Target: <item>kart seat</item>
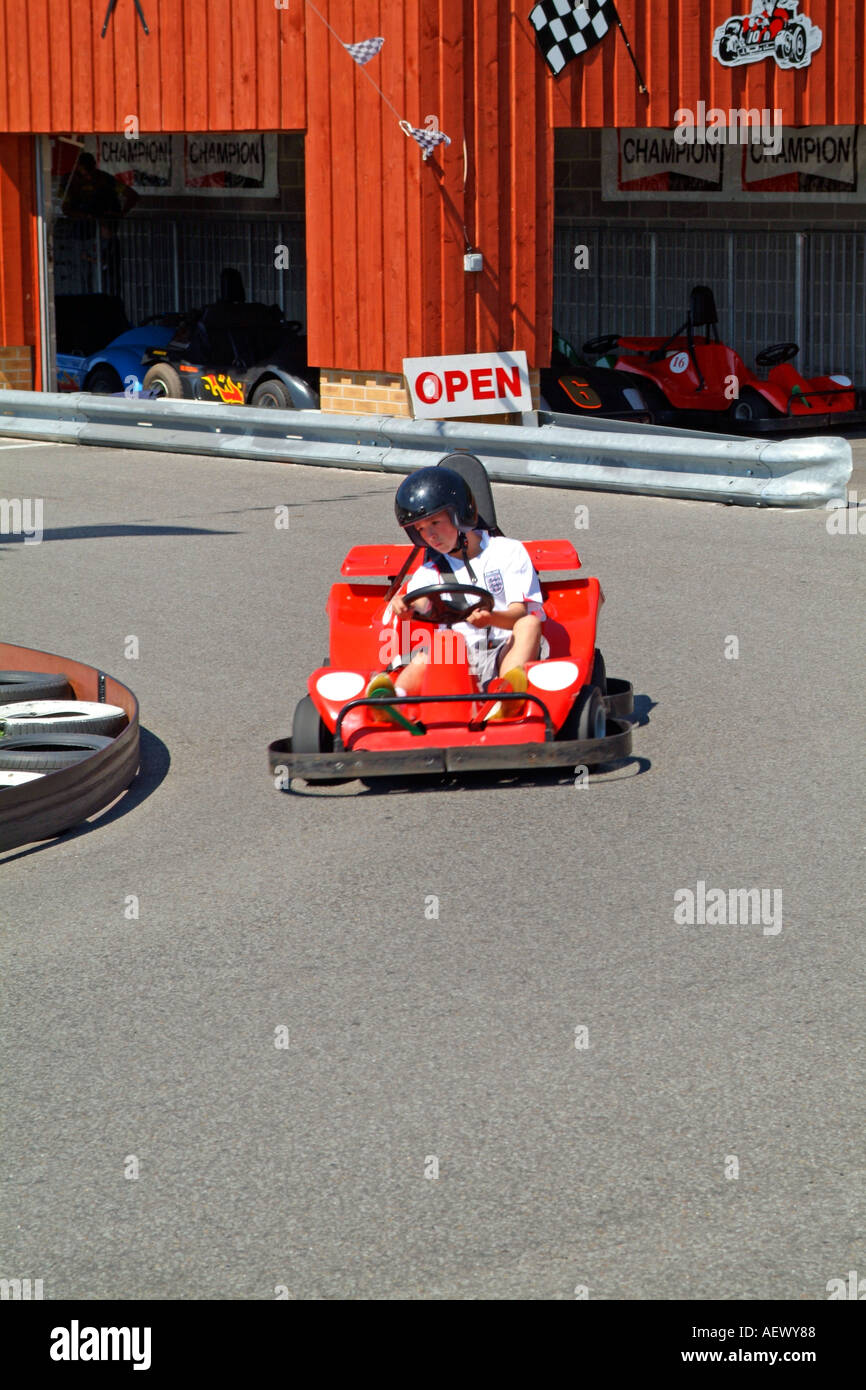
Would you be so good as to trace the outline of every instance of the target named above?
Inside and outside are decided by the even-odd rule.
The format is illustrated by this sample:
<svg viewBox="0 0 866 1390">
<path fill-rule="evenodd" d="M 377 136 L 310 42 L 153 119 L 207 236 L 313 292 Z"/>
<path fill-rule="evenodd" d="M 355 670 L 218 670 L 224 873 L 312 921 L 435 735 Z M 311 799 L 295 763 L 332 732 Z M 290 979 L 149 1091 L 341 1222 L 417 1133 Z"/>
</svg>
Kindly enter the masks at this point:
<svg viewBox="0 0 866 1390">
<path fill-rule="evenodd" d="M 219 299 L 225 303 L 236 304 L 243 304 L 245 300 L 245 289 L 241 273 L 234 267 L 224 267 L 221 272 L 220 279 L 220 292 Z"/>
<path fill-rule="evenodd" d="M 694 286 L 690 293 L 690 304 L 689 317 L 693 329 L 701 327 L 716 327 L 715 337 L 718 338 L 718 318 L 716 306 L 712 290 L 706 286 Z"/>
<path fill-rule="evenodd" d="M 237 361 L 247 367 L 268 356 L 278 337 L 280 311 L 278 307 L 254 303 L 232 303 L 219 300 L 204 311 L 190 339 L 189 355 L 192 360 L 206 365 L 215 364 L 226 365 Z"/>
<path fill-rule="evenodd" d="M 705 381 L 695 355 L 694 346 L 694 329 L 705 328 L 707 341 L 719 342 L 718 317 L 713 292 L 708 286 L 699 285 L 692 288 L 689 301 L 689 309 L 686 321 L 661 345 L 649 353 L 648 361 L 652 363 L 662 361 L 670 345 L 685 333 L 687 337 L 689 355 L 695 367 L 699 380 L 699 390 L 704 389 Z"/>
<path fill-rule="evenodd" d="M 479 525 L 492 536 L 499 536 L 503 534 L 497 522 L 490 481 L 482 462 L 475 456 L 465 453 L 452 453 L 441 460 L 437 466 L 448 468 L 461 476 L 470 488 L 477 507 Z"/>
</svg>

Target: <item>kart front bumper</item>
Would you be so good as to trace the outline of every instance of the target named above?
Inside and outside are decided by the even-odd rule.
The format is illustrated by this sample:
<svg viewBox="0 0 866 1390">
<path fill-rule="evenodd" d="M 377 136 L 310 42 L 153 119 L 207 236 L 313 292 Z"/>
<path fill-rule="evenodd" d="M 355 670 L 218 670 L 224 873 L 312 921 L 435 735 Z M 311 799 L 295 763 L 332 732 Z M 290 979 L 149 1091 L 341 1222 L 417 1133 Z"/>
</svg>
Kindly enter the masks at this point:
<svg viewBox="0 0 866 1390">
<path fill-rule="evenodd" d="M 725 433 L 752 434 L 802 432 L 813 432 L 818 429 L 832 428 L 859 427 L 866 425 L 866 410 L 860 409 L 854 411 L 834 412 L 821 412 L 773 417 L 742 422 L 724 418 L 724 425 L 716 418 L 715 423 L 708 421 L 713 429 L 723 429 Z"/>
<path fill-rule="evenodd" d="M 633 726 L 629 717 L 633 708 L 633 692 L 629 682 L 609 680 L 609 693 L 605 700 L 607 712 L 607 732 L 604 738 L 583 740 L 548 740 L 542 743 L 522 743 L 491 745 L 426 746 L 390 751 L 344 750 L 320 753 L 293 753 L 291 738 L 277 740 L 269 746 L 269 765 L 272 775 L 288 780 L 294 777 L 319 781 L 341 781 L 388 776 L 424 775 L 478 771 L 536 770 L 565 766 L 589 768 L 627 758 L 631 755 Z"/>
<path fill-rule="evenodd" d="M 598 740 L 555 741 L 494 746 L 431 747 L 388 752 L 342 751 L 338 753 L 292 754 L 291 738 L 278 740 L 269 746 L 270 770 L 276 776 L 307 778 L 319 781 L 457 772 L 547 768 L 559 766 L 589 767 L 630 757 L 632 746 L 632 726 L 630 721 L 608 718 L 608 735 Z"/>
</svg>

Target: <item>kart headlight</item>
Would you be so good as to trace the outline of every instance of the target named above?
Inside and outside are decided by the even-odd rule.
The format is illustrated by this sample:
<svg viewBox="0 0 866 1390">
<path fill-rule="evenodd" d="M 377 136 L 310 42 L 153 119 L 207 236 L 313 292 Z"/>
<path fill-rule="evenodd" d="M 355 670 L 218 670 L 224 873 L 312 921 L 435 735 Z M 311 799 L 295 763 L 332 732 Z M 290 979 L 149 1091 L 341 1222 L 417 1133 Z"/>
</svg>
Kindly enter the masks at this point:
<svg viewBox="0 0 866 1390">
<path fill-rule="evenodd" d="M 326 700 L 337 702 L 346 702 L 360 695 L 364 688 L 364 678 L 356 672 L 348 671 L 329 671 L 318 678 L 316 685 L 318 693 Z"/>
</svg>

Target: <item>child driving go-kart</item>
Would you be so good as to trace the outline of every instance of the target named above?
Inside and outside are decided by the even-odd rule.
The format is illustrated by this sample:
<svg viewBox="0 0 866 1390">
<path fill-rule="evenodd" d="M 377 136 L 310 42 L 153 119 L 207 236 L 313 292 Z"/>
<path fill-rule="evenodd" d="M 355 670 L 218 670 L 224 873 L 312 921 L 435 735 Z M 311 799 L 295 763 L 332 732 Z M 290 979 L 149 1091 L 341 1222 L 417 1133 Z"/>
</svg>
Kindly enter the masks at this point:
<svg viewBox="0 0 866 1390">
<path fill-rule="evenodd" d="M 420 469 L 402 481 L 394 499 L 397 520 L 414 545 L 426 548 L 423 562 L 408 580 L 405 595 L 391 598 L 391 610 L 398 620 L 412 609 L 418 616 L 436 622 L 437 595 L 427 592 L 438 587 L 451 606 L 467 606 L 467 618 L 450 625 L 465 641 L 469 664 L 481 690 L 492 694 L 507 691 L 519 693 L 527 691 L 526 663 L 548 656 L 548 644 L 542 634 L 544 611 L 539 580 L 527 550 L 519 541 L 482 529 L 471 489 L 460 474 L 443 465 Z M 421 693 L 428 653 L 421 649 L 392 677 L 387 671 L 375 675 L 367 685 L 367 697 L 411 696 Z M 448 593 L 448 584 L 481 588 L 494 597 L 494 608 L 477 607 L 472 597 Z M 392 716 L 385 705 L 379 715 L 384 722 Z M 491 717 L 503 717 L 505 709 L 501 706 Z M 507 713 L 516 713 L 513 704 Z"/>
</svg>

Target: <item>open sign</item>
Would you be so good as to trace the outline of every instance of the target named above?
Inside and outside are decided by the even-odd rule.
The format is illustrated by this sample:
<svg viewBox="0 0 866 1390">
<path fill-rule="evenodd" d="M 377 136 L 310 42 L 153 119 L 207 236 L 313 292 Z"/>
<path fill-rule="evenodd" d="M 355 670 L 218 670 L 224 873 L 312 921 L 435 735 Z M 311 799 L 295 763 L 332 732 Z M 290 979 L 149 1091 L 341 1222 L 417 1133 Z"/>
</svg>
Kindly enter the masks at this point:
<svg viewBox="0 0 866 1390">
<path fill-rule="evenodd" d="M 419 420 L 531 411 L 532 405 L 528 366 L 525 351 L 404 359 L 403 369 L 412 400 L 414 417 Z"/>
</svg>

